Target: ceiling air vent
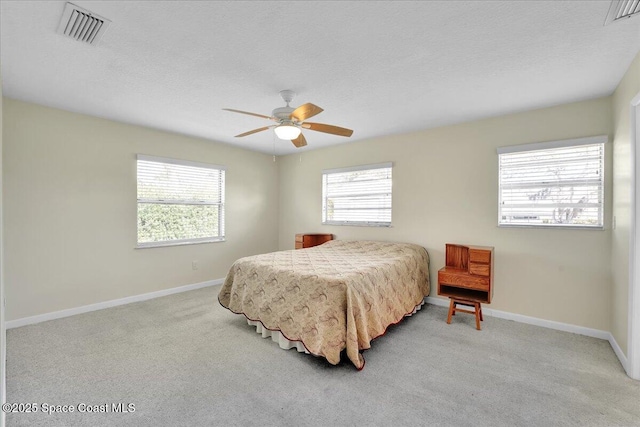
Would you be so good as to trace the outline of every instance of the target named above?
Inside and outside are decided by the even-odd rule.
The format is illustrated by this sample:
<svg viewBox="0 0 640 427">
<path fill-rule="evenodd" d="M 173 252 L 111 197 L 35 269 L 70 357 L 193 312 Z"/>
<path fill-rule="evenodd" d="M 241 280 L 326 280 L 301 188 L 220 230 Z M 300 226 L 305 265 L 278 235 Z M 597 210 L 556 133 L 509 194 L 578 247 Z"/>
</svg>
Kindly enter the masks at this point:
<svg viewBox="0 0 640 427">
<path fill-rule="evenodd" d="M 58 33 L 65 35 L 79 41 L 88 43 L 94 45 L 98 42 L 108 27 L 111 21 L 98 15 L 71 3 L 66 3 L 60 23 L 58 27 Z"/>
<path fill-rule="evenodd" d="M 640 0 L 613 0 L 609 9 L 604 25 L 607 25 L 614 22 L 640 14 Z"/>
</svg>

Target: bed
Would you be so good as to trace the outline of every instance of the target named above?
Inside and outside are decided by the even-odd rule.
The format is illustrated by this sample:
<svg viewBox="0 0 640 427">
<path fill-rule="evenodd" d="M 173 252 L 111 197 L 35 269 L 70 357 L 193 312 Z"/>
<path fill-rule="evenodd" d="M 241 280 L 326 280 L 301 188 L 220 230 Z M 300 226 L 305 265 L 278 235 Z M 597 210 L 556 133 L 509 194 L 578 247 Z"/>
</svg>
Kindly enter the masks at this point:
<svg viewBox="0 0 640 427">
<path fill-rule="evenodd" d="M 419 309 L 430 290 L 429 273 L 429 256 L 424 248 L 415 244 L 372 241 L 350 241 L 334 240 L 312 248 L 282 251 L 242 258 L 233 263 L 218 296 L 219 304 L 235 313 L 243 314 L 251 324 L 258 324 L 268 331 L 278 331 L 286 340 L 303 345 L 306 352 L 326 358 L 330 364 L 339 364 L 341 352 L 346 349 L 347 358 L 360 370 L 365 364 L 361 351 L 369 348 L 372 340 L 384 334 L 387 328 Z"/>
</svg>

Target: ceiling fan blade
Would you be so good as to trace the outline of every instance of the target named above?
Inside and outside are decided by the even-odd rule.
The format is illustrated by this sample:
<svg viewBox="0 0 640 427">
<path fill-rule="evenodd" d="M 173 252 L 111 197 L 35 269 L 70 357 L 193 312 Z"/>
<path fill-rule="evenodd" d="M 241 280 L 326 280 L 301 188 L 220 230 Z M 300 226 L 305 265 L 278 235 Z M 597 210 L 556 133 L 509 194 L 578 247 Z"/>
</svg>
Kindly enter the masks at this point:
<svg viewBox="0 0 640 427">
<path fill-rule="evenodd" d="M 274 119 L 271 117 L 255 113 L 248 112 L 240 110 L 233 109 L 223 108 L 223 110 L 228 111 L 254 116 L 267 119 Z"/>
<path fill-rule="evenodd" d="M 302 133 L 295 139 L 290 141 L 298 148 L 300 148 L 307 145 L 307 142 L 303 134 Z"/>
<path fill-rule="evenodd" d="M 269 128 L 273 126 L 268 126 L 264 127 L 252 130 L 235 136 L 236 137 L 242 137 L 256 133 L 269 129 Z"/>
<path fill-rule="evenodd" d="M 291 113 L 290 118 L 299 122 L 303 121 L 320 113 L 325 110 L 315 105 L 310 103 L 305 103 L 307 104 L 302 105 L 297 108 Z"/>
<path fill-rule="evenodd" d="M 342 136 L 349 137 L 353 134 L 353 130 L 336 126 L 318 123 L 311 123 L 307 122 L 300 125 L 303 127 L 303 128 L 321 132 Z"/>
</svg>

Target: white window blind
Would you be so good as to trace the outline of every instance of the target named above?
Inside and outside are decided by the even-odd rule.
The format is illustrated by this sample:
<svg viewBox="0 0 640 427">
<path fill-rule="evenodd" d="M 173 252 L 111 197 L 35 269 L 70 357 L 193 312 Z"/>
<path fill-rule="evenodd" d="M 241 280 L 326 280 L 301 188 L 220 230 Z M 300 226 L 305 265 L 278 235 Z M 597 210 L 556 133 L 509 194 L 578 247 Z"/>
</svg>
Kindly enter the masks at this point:
<svg viewBox="0 0 640 427">
<path fill-rule="evenodd" d="M 137 155 L 137 241 L 139 247 L 158 246 L 174 244 L 197 243 L 224 240 L 225 167 L 200 163 L 141 155 Z"/>
<path fill-rule="evenodd" d="M 349 168 L 323 170 L 323 191 L 322 224 L 344 225 L 390 226 L 392 211 L 392 163 L 360 166 Z"/>
<path fill-rule="evenodd" d="M 604 145 L 607 140 L 606 136 L 586 138 L 499 148 L 499 225 L 565 227 L 586 227 L 603 228 L 604 184 Z"/>
</svg>

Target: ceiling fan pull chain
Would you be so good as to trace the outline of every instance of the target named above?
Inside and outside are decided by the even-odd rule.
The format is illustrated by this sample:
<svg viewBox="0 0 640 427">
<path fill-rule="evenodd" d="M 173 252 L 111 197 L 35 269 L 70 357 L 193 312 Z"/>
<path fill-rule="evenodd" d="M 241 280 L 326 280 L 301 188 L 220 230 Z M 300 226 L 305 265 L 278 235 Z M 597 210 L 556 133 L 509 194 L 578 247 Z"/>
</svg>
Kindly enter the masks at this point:
<svg viewBox="0 0 640 427">
<path fill-rule="evenodd" d="M 272 133 L 272 137 L 273 151 L 273 162 L 277 161 L 276 160 L 276 148 L 275 133 Z"/>
</svg>

